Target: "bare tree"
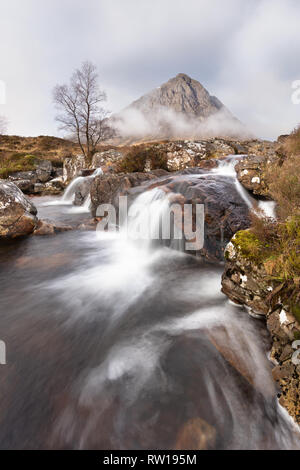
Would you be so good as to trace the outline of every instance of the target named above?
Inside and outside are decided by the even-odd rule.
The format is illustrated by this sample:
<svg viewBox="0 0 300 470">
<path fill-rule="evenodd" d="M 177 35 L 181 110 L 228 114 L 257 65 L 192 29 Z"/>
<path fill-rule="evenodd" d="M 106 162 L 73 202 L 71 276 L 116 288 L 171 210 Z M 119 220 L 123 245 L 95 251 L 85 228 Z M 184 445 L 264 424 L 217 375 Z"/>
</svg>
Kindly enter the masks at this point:
<svg viewBox="0 0 300 470">
<path fill-rule="evenodd" d="M 60 123 L 60 129 L 75 135 L 79 145 L 84 155 L 90 160 L 100 142 L 106 140 L 114 135 L 114 131 L 108 121 L 108 111 L 102 107 L 102 103 L 106 101 L 106 93 L 99 88 L 97 71 L 95 65 L 87 61 L 82 64 L 81 68 L 76 70 L 72 76 L 69 85 L 58 85 L 54 88 L 53 95 L 53 99 L 56 106 L 60 113 L 56 116 L 56 120 Z"/>
<path fill-rule="evenodd" d="M 7 131 L 8 127 L 8 121 L 6 117 L 4 116 L 0 116 L 0 135 L 4 135 Z"/>
</svg>

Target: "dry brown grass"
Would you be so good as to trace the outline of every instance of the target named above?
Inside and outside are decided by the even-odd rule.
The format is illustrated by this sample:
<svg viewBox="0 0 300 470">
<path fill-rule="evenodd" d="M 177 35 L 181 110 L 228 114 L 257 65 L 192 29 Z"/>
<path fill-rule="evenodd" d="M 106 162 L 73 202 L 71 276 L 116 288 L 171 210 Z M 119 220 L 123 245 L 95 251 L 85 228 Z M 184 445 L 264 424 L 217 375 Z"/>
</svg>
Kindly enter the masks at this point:
<svg viewBox="0 0 300 470">
<path fill-rule="evenodd" d="M 30 137 L 6 136 L 0 135 L 0 178 L 6 178 L 10 174 L 17 171 L 27 171 L 35 168 L 35 162 L 40 159 L 50 160 L 56 166 L 61 166 L 64 158 L 74 155 L 79 152 L 79 147 L 73 142 L 55 137 L 48 136 Z"/>
<path fill-rule="evenodd" d="M 55 137 L 48 136 L 30 137 L 8 136 L 0 136 L 0 156 L 7 153 L 16 154 L 18 153 L 23 154 L 30 154 L 42 159 L 62 161 L 63 158 L 68 155 L 73 155 L 79 152 L 79 148 L 77 144 L 67 140 Z"/>
<path fill-rule="evenodd" d="M 300 126 L 297 126 L 292 132 L 284 142 L 282 146 L 284 153 L 288 156 L 296 155 L 300 155 Z"/>
<path fill-rule="evenodd" d="M 283 221 L 288 217 L 296 214 L 300 214 L 300 155 L 291 154 L 293 155 L 286 157 L 282 163 L 268 166 L 266 171 L 265 178 L 269 188 L 269 192 L 271 196 L 277 203 L 277 213 L 280 220 Z"/>
</svg>

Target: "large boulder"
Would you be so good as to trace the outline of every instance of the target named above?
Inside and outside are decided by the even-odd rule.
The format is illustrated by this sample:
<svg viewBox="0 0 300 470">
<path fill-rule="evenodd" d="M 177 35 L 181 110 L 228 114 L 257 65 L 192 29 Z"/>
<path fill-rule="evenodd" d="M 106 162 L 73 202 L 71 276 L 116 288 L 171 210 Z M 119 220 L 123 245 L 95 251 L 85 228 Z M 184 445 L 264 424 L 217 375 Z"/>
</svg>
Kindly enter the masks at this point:
<svg viewBox="0 0 300 470">
<path fill-rule="evenodd" d="M 43 160 L 39 161 L 36 167 L 36 171 L 37 179 L 39 182 L 44 183 L 50 180 L 53 171 L 53 167 L 51 162 L 47 160 Z"/>
<path fill-rule="evenodd" d="M 277 161 L 279 157 L 272 156 L 272 157 L 263 156 L 249 155 L 241 160 L 235 167 L 238 179 L 241 184 L 248 190 L 254 194 L 261 197 L 270 198 L 268 191 L 268 186 L 266 180 L 266 171 L 269 165 L 273 164 Z"/>
<path fill-rule="evenodd" d="M 13 238 L 26 235 L 32 233 L 36 226 L 38 221 L 36 216 L 37 210 L 33 204 L 26 198 L 22 192 L 14 183 L 3 180 L 0 180 L 0 238 Z"/>
<path fill-rule="evenodd" d="M 105 174 L 97 177 L 92 180 L 91 189 L 90 189 L 92 209 L 92 215 L 95 216 L 97 208 L 100 204 L 104 204 L 109 203 L 117 205 L 117 200 L 118 196 L 124 194 L 129 189 L 140 185 L 147 181 L 155 179 L 159 176 L 168 173 L 162 169 L 155 172 L 143 173 L 135 172 L 137 173 L 117 174 Z"/>
<path fill-rule="evenodd" d="M 14 182 L 24 180 L 30 182 L 31 184 L 35 184 L 38 180 L 37 176 L 36 171 L 32 170 L 33 171 L 21 171 L 12 173 L 8 178 L 9 181 L 13 181 Z"/>
<path fill-rule="evenodd" d="M 36 185 L 29 180 L 25 180 L 21 179 L 19 180 L 17 180 L 14 182 L 19 189 L 24 193 L 27 194 L 32 194 L 34 191 L 34 186 Z"/>
<path fill-rule="evenodd" d="M 80 154 L 73 157 L 69 157 L 64 159 L 63 168 L 63 178 L 65 183 L 70 181 L 76 177 L 81 175 L 81 171 L 87 167 L 88 166 L 86 162 L 85 156 L 81 154 Z"/>
<path fill-rule="evenodd" d="M 107 166 L 109 166 L 116 163 L 123 158 L 123 153 L 115 149 L 111 149 L 104 151 L 95 153 L 92 160 L 92 168 L 97 168 Z"/>
<path fill-rule="evenodd" d="M 74 202 L 72 203 L 77 206 L 81 206 L 84 202 L 90 193 L 93 178 L 87 176 L 81 180 L 76 187 L 75 194 Z"/>
<path fill-rule="evenodd" d="M 192 168 L 189 175 L 189 170 L 184 170 L 182 175 L 170 176 L 166 178 L 162 178 L 147 185 L 149 190 L 158 187 L 170 194 L 170 201 L 181 205 L 190 204 L 195 207 L 196 204 L 203 204 L 205 212 L 204 237 L 204 248 L 197 250 L 192 253 L 212 260 L 223 260 L 224 248 L 232 237 L 236 231 L 250 227 L 250 223 L 248 206 L 237 191 L 235 186 L 230 178 L 206 173 L 202 169 L 196 170 L 199 174 L 203 172 L 203 176 L 199 178 L 195 177 L 195 173 Z M 136 197 L 139 191 L 143 192 L 146 188 L 136 189 L 127 191 Z M 193 225 L 196 229 L 196 221 L 193 217 Z"/>
<path fill-rule="evenodd" d="M 250 255 L 245 255 L 247 245 L 256 243 L 256 239 L 249 230 L 237 232 L 225 248 L 225 256 L 226 262 L 224 272 L 222 279 L 222 290 L 234 303 L 247 306 L 254 315 L 267 315 L 270 307 L 267 299 L 274 289 L 273 283 L 270 281 L 262 263 L 257 262 L 257 260 Z"/>
</svg>

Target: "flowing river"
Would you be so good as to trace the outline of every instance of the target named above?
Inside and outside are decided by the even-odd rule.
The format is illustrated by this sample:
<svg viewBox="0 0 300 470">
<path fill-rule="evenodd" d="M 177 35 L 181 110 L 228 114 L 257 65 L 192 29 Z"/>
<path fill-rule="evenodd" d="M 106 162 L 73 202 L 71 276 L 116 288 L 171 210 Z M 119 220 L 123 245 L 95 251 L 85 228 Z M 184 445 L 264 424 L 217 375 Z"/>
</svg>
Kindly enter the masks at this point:
<svg viewBox="0 0 300 470">
<path fill-rule="evenodd" d="M 264 323 L 249 316 L 245 310 L 232 305 L 221 292 L 222 264 L 214 265 L 169 248 L 126 239 L 122 234 L 72 231 L 45 237 L 32 237 L 0 246 L 0 275 L 1 295 L 0 336 L 7 346 L 7 365 L 0 368 L 0 447 L 8 449 L 205 449 L 290 449 L 300 447 L 298 429 L 277 402 L 277 390 L 271 375 L 272 365 L 268 359 L 270 340 Z M 40 218 L 47 217 L 68 223 L 77 222 L 88 215 L 75 212 L 70 205 L 47 198 L 35 198 Z M 150 193 L 139 196 L 145 205 L 155 204 L 154 215 L 166 201 Z M 211 176 L 231 171 L 232 165 L 228 164 L 211 172 Z M 244 194 L 250 204 L 251 196 Z M 140 211 L 135 218 L 144 217 Z"/>
</svg>

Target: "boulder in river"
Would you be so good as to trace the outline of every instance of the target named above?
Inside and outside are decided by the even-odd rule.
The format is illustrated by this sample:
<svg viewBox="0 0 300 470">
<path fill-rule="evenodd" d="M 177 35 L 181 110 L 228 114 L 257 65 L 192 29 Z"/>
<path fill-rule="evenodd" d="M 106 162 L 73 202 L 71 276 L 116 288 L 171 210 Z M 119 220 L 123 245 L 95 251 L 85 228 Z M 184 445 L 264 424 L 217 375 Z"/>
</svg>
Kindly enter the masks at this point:
<svg viewBox="0 0 300 470">
<path fill-rule="evenodd" d="M 268 165 L 272 164 L 276 161 L 278 161 L 279 157 L 273 156 L 263 156 L 249 155 L 242 159 L 235 167 L 237 177 L 239 181 L 244 187 L 255 195 L 263 197 L 268 199 L 272 199 L 271 198 L 268 191 L 268 187 L 266 179 L 266 170 Z"/>
<path fill-rule="evenodd" d="M 91 196 L 92 209 L 92 215 L 95 216 L 97 208 L 100 204 L 110 203 L 117 205 L 117 199 L 119 195 L 123 194 L 129 189 L 140 185 L 147 181 L 155 179 L 159 176 L 167 174 L 167 172 L 163 170 L 157 170 L 152 172 L 142 173 L 138 172 L 134 173 L 120 174 L 106 174 L 97 177 L 92 180 L 91 188 L 90 192 Z"/>
<path fill-rule="evenodd" d="M 69 157 L 64 159 L 63 168 L 63 178 L 65 183 L 70 181 L 76 177 L 81 175 L 81 171 L 86 168 L 88 167 L 85 157 L 82 153 L 73 157 Z"/>
<path fill-rule="evenodd" d="M 205 173 L 205 171 L 198 169 L 185 170 L 182 174 L 172 175 L 166 177 L 162 177 L 154 181 L 137 188 L 123 188 L 123 192 L 127 194 L 129 198 L 129 204 L 141 193 L 155 188 L 159 188 L 169 194 L 168 196 L 170 203 L 177 203 L 183 207 L 186 204 L 191 205 L 193 212 L 192 221 L 194 233 L 198 222 L 195 217 L 194 207 L 198 204 L 204 206 L 205 215 L 204 226 L 204 247 L 191 253 L 212 260 L 223 260 L 223 253 L 225 247 L 236 231 L 250 227 L 249 208 L 237 190 L 232 178 L 228 177 Z"/>
<path fill-rule="evenodd" d="M 35 206 L 26 198 L 22 192 L 14 183 L 3 180 L 0 180 L 0 238 L 14 238 L 32 233 L 36 226 L 38 221 L 36 216 L 37 210 Z"/>
<path fill-rule="evenodd" d="M 36 171 L 37 178 L 39 182 L 44 183 L 50 180 L 53 171 L 53 167 L 51 162 L 47 160 L 42 160 L 37 164 Z"/>
<path fill-rule="evenodd" d="M 44 220 L 39 220 L 33 234 L 34 235 L 42 236 L 43 235 L 53 235 L 57 233 L 73 230 L 73 227 L 68 225 L 55 223 L 55 222 Z"/>
</svg>

